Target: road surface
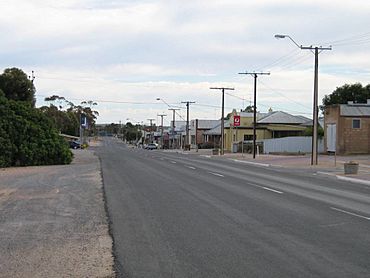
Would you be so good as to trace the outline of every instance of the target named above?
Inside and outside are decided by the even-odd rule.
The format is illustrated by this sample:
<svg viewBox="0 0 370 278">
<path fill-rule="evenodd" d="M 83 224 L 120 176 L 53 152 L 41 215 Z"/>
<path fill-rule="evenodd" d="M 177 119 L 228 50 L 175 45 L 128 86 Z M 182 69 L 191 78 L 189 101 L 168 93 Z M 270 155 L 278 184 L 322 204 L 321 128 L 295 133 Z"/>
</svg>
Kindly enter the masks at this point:
<svg viewBox="0 0 370 278">
<path fill-rule="evenodd" d="M 117 271 L 121 277 L 334 277 L 370 277 L 370 187 L 341 181 L 329 176 L 322 176 L 314 173 L 250 165 L 223 158 L 129 148 L 122 143 L 113 139 L 105 139 L 102 145 L 95 150 L 101 159 L 104 183 L 113 236 Z"/>
</svg>

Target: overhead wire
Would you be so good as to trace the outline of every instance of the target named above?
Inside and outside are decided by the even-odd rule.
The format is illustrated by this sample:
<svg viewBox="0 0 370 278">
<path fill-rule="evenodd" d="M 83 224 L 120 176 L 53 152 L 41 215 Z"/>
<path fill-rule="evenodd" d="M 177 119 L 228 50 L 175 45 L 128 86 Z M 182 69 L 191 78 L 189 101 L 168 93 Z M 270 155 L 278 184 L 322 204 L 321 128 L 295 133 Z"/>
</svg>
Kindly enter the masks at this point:
<svg viewBox="0 0 370 278">
<path fill-rule="evenodd" d="M 264 81 L 259 80 L 259 83 L 263 85 L 262 86 L 266 88 L 267 89 L 271 90 L 272 92 L 277 94 L 293 103 L 298 105 L 306 109 L 312 109 L 308 107 L 290 98 L 286 96 L 282 93 L 281 93 L 277 90 L 272 88 L 263 82 Z"/>
</svg>

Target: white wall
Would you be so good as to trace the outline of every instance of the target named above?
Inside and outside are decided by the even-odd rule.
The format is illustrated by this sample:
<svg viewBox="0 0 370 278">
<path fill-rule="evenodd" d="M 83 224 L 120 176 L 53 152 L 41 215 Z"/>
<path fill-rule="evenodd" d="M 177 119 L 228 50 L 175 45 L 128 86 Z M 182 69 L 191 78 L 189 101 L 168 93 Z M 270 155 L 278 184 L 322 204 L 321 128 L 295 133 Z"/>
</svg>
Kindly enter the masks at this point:
<svg viewBox="0 0 370 278">
<path fill-rule="evenodd" d="M 296 153 L 300 152 L 305 153 L 311 153 L 312 149 L 312 137 L 283 137 L 285 138 L 267 139 L 261 140 L 264 146 L 262 151 L 266 154 L 276 152 L 289 152 Z M 319 153 L 324 151 L 324 140 L 319 138 L 318 143 L 318 151 Z"/>
</svg>

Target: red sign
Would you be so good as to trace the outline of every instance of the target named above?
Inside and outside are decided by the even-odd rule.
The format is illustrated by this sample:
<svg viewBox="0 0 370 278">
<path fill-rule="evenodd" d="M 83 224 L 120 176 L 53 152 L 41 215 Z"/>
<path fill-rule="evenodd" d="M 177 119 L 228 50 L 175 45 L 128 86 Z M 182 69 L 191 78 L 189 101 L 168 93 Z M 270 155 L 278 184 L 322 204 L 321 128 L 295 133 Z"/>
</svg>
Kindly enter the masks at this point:
<svg viewBox="0 0 370 278">
<path fill-rule="evenodd" d="M 240 114 L 239 116 L 235 115 L 234 118 L 234 126 L 240 126 Z"/>
</svg>

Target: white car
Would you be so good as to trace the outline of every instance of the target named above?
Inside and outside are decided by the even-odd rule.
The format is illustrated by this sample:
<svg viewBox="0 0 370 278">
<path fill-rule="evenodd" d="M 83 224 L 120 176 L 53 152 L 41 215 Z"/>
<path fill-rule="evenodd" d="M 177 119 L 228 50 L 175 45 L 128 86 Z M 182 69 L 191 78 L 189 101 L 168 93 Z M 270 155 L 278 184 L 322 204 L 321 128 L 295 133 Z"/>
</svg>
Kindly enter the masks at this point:
<svg viewBox="0 0 370 278">
<path fill-rule="evenodd" d="M 158 144 L 154 143 L 150 143 L 144 148 L 149 150 L 158 149 Z"/>
</svg>

